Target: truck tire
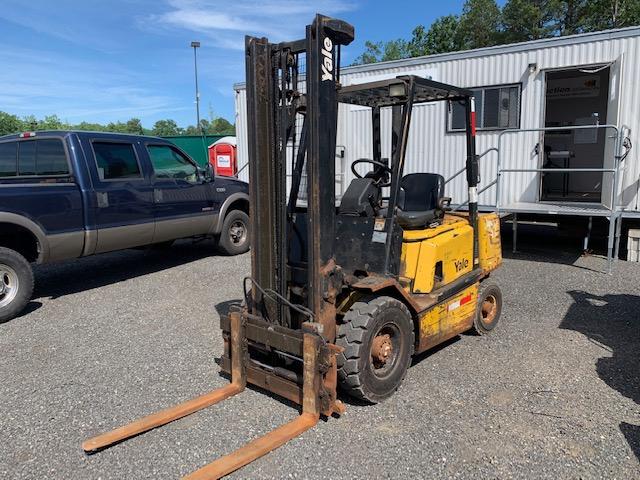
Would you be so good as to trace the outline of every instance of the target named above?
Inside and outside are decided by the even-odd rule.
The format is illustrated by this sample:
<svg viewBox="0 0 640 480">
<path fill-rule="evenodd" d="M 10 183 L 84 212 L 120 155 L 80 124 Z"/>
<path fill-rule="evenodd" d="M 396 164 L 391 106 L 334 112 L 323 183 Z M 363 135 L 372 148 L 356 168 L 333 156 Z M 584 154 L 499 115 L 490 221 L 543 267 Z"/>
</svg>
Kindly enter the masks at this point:
<svg viewBox="0 0 640 480">
<path fill-rule="evenodd" d="M 353 397 L 371 403 L 378 403 L 391 396 L 400 386 L 406 374 L 414 348 L 414 327 L 412 317 L 406 305 L 397 299 L 387 296 L 367 297 L 362 301 L 355 302 L 344 316 L 344 323 L 339 325 L 336 344 L 344 348 L 343 352 L 337 355 L 338 379 L 340 387 L 343 391 Z"/>
<path fill-rule="evenodd" d="M 228 212 L 224 220 L 222 230 L 218 242 L 218 247 L 225 255 L 236 255 L 244 253 L 249 250 L 250 243 L 249 218 L 247 214 L 240 210 L 233 210 Z"/>
<path fill-rule="evenodd" d="M 34 281 L 32 268 L 28 261 L 21 255 L 15 251 L 4 247 L 0 247 L 0 323 L 10 320 L 18 315 L 24 308 L 30 300 L 33 292 Z"/>
<path fill-rule="evenodd" d="M 473 331 L 479 335 L 484 335 L 489 333 L 495 328 L 499 321 L 502 308 L 502 294 L 500 289 L 495 283 L 482 282 L 479 287 L 478 296 L 478 302 L 476 314 L 473 325 Z"/>
</svg>

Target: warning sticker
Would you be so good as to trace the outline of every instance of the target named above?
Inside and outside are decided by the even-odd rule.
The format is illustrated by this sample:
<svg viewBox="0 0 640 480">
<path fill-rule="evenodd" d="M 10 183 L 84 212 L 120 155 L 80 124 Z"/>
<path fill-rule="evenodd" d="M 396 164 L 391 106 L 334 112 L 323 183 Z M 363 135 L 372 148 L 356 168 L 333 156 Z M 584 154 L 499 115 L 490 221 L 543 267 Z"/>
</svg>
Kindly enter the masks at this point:
<svg viewBox="0 0 640 480">
<path fill-rule="evenodd" d="M 386 219 L 384 218 L 377 218 L 375 219 L 374 230 L 379 232 L 385 230 L 385 225 Z"/>
</svg>

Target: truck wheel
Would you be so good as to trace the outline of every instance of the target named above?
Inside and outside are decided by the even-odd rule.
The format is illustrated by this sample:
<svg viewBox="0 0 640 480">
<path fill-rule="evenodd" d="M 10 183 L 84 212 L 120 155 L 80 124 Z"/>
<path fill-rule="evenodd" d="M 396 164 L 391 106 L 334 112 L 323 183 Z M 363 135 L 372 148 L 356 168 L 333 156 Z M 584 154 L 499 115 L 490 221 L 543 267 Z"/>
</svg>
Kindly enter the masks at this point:
<svg viewBox="0 0 640 480">
<path fill-rule="evenodd" d="M 248 251 L 250 246 L 249 233 L 249 218 L 247 214 L 240 210 L 233 210 L 226 215 L 224 220 L 222 230 L 219 237 L 218 246 L 221 251 L 227 255 L 236 255 L 244 253 Z"/>
<path fill-rule="evenodd" d="M 502 308 L 502 294 L 500 289 L 496 284 L 484 282 L 480 284 L 478 295 L 478 301 L 477 310 L 473 325 L 473 331 L 479 335 L 484 335 L 490 333 L 496 326 L 499 320 Z"/>
<path fill-rule="evenodd" d="M 34 281 L 31 266 L 27 260 L 21 255 L 15 251 L 4 247 L 0 247 L 0 323 L 10 320 L 19 314 L 24 308 L 30 300 L 33 292 Z"/>
<path fill-rule="evenodd" d="M 355 302 L 344 316 L 344 323 L 339 325 L 336 345 L 345 348 L 343 352 L 337 355 L 338 377 L 340 388 L 353 397 L 372 403 L 377 403 L 389 397 L 398 389 L 406 374 L 414 348 L 414 327 L 411 314 L 405 304 L 394 298 L 386 296 L 379 296 Z"/>
</svg>

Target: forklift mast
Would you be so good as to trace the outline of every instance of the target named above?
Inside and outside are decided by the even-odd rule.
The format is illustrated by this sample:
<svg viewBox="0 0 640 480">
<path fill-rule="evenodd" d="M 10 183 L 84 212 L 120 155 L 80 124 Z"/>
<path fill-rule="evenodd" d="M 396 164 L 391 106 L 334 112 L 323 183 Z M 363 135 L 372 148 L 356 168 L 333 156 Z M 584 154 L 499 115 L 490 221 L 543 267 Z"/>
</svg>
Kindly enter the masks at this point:
<svg viewBox="0 0 640 480">
<path fill-rule="evenodd" d="M 331 304 L 332 278 L 334 273 L 333 248 L 335 225 L 335 157 L 338 103 L 340 48 L 354 40 L 354 28 L 348 23 L 318 14 L 311 25 L 307 26 L 305 39 L 272 45 L 266 38 L 246 37 L 248 145 L 249 162 L 252 247 L 252 289 L 249 307 L 252 313 L 263 315 L 272 322 L 291 328 L 291 313 L 285 306 L 290 296 L 288 284 L 289 273 L 288 243 L 289 233 L 292 229 L 303 172 L 306 165 L 307 208 L 306 223 L 306 304 L 312 319 L 324 327 L 323 335 L 330 340 L 335 336 L 335 310 Z M 291 159 L 291 187 L 287 206 L 287 151 Z M 303 117 L 300 139 L 296 138 L 296 120 Z M 265 301 L 265 297 L 278 297 L 279 301 Z M 300 72 L 304 55 L 306 72 Z"/>
</svg>

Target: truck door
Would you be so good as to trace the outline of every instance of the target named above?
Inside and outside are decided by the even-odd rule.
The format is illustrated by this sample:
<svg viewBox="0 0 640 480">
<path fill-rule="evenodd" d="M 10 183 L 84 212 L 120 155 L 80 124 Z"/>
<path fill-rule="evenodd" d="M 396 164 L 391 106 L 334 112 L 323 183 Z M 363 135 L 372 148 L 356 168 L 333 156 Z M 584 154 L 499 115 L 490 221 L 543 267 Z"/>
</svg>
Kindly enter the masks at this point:
<svg viewBox="0 0 640 480">
<path fill-rule="evenodd" d="M 153 192 L 149 172 L 145 172 L 137 155 L 134 141 L 125 139 L 112 140 L 98 137 L 90 140 L 84 149 L 87 155 L 93 155 L 93 159 L 87 158 L 96 196 L 95 218 L 97 231 L 97 241 L 95 253 L 100 253 L 149 244 L 152 242 L 154 229 L 153 200 Z"/>
<path fill-rule="evenodd" d="M 211 182 L 204 182 L 199 174 L 195 162 L 172 145 L 147 143 L 146 149 L 154 174 L 153 182 L 154 194 L 154 204 L 156 223 L 154 239 L 154 243 L 185 237 L 210 233 L 219 207 L 214 200 L 215 196 Z"/>
</svg>

